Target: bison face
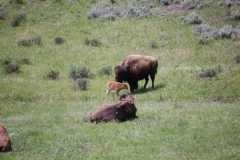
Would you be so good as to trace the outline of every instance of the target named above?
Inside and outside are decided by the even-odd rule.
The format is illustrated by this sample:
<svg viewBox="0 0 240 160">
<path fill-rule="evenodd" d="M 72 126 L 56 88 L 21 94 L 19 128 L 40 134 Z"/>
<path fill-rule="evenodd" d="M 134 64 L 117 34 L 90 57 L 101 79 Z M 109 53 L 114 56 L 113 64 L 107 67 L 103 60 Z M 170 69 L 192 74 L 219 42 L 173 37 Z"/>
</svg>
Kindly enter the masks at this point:
<svg viewBox="0 0 240 160">
<path fill-rule="evenodd" d="M 117 82 L 121 82 L 129 80 L 128 79 L 128 78 L 130 71 L 129 73 L 130 69 L 130 66 L 126 65 L 117 65 L 115 68 L 115 79 Z"/>
</svg>

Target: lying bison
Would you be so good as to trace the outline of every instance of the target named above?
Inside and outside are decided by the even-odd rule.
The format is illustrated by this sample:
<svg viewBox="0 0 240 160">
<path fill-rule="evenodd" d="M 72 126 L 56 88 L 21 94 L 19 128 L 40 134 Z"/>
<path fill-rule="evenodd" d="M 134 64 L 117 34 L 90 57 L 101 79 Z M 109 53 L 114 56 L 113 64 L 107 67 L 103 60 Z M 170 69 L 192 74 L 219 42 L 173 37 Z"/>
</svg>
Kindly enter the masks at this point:
<svg viewBox="0 0 240 160">
<path fill-rule="evenodd" d="M 124 58 L 123 62 L 115 67 L 115 77 L 116 81 L 121 82 L 125 81 L 129 83 L 130 89 L 132 93 L 135 89 L 138 89 L 138 81 L 144 79 L 145 79 L 145 82 L 144 87 L 145 89 L 148 83 L 149 77 L 149 75 L 152 81 L 152 88 L 154 88 L 155 73 L 156 74 L 157 73 L 158 63 L 157 59 L 156 58 L 151 56 L 137 55 L 130 55 L 125 59 Z"/>
<path fill-rule="evenodd" d="M 11 141 L 9 137 L 6 129 L 3 124 L 0 124 L 0 152 L 8 152 L 12 150 L 11 143 Z"/>
<path fill-rule="evenodd" d="M 100 106 L 95 112 L 90 113 L 88 119 L 91 121 L 89 122 L 97 123 L 102 122 L 117 121 L 121 122 L 132 119 L 137 118 L 136 114 L 137 110 L 134 103 L 134 97 L 130 95 L 123 95 L 125 96 L 121 96 L 120 99 L 117 103 Z"/>
</svg>

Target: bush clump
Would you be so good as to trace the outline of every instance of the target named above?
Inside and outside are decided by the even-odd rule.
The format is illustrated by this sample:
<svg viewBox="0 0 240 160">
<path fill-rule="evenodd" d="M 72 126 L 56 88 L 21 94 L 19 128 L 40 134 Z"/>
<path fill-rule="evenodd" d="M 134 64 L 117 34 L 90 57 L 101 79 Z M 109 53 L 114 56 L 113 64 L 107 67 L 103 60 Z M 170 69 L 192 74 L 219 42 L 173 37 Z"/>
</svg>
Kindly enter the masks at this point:
<svg viewBox="0 0 240 160">
<path fill-rule="evenodd" d="M 89 46 L 98 47 L 102 45 L 102 44 L 99 40 L 95 39 L 86 39 L 85 42 L 86 45 Z"/>
<path fill-rule="evenodd" d="M 240 64 L 240 55 L 237 55 L 234 59 L 237 64 Z"/>
<path fill-rule="evenodd" d="M 18 26 L 26 20 L 26 14 L 24 13 L 19 13 L 19 14 L 15 16 L 11 22 L 11 26 L 13 27 L 17 27 Z"/>
<path fill-rule="evenodd" d="M 84 66 L 81 67 L 73 66 L 70 71 L 70 78 L 72 78 L 74 80 L 85 78 L 92 78 L 93 76 L 93 75 L 90 71 L 90 69 Z"/>
<path fill-rule="evenodd" d="M 31 65 L 32 64 L 30 60 L 31 59 L 25 58 L 23 58 L 19 60 L 19 63 L 25 65 Z"/>
<path fill-rule="evenodd" d="M 221 66 L 216 66 L 218 67 L 207 69 L 202 71 L 199 75 L 200 78 L 213 78 L 217 76 L 221 71 L 222 73 L 222 69 Z"/>
<path fill-rule="evenodd" d="M 59 45 L 64 43 L 65 41 L 66 40 L 62 37 L 56 37 L 54 40 L 55 44 L 58 44 Z"/>
<path fill-rule="evenodd" d="M 88 89 L 89 81 L 85 78 L 81 78 L 83 79 L 79 79 L 75 80 L 75 89 L 83 90 L 84 91 Z"/>
<path fill-rule="evenodd" d="M 158 44 L 154 41 L 150 42 L 150 47 L 153 49 L 157 49 L 158 48 Z"/>
<path fill-rule="evenodd" d="M 42 44 L 42 40 L 40 36 L 28 36 L 24 37 L 21 37 L 17 39 L 17 42 L 18 46 L 23 46 L 28 47 L 34 45 L 40 45 Z"/>
<path fill-rule="evenodd" d="M 184 22 L 188 24 L 201 24 L 203 21 L 201 17 L 194 12 L 191 13 L 184 18 Z"/>
<path fill-rule="evenodd" d="M 112 67 L 110 66 L 104 66 L 100 69 L 99 69 L 98 73 L 101 75 L 111 75 L 112 73 Z"/>
<path fill-rule="evenodd" d="M 0 20 L 5 20 L 7 16 L 7 15 L 6 11 L 0 8 Z"/>
<path fill-rule="evenodd" d="M 2 64 L 5 65 L 7 65 L 11 63 L 12 61 L 12 59 L 11 58 L 7 58 L 3 60 L 2 59 Z"/>
<path fill-rule="evenodd" d="M 46 77 L 51 80 L 55 80 L 59 79 L 60 72 L 56 70 L 51 70 L 47 73 Z"/>
</svg>

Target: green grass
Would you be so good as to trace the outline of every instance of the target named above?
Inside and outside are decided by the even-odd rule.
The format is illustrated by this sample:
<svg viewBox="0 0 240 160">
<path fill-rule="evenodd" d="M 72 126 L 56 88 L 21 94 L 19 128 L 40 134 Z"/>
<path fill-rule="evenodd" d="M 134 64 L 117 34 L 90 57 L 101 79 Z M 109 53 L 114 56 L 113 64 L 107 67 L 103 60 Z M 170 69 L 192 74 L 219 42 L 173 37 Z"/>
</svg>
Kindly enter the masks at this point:
<svg viewBox="0 0 240 160">
<path fill-rule="evenodd" d="M 46 1 L 35 1 L 30 5 L 6 5 L 9 15 L 8 20 L 0 22 L 0 60 L 11 58 L 16 61 L 22 58 L 29 58 L 33 65 L 22 65 L 20 74 L 6 74 L 2 65 L 0 67 L 0 121 L 6 124 L 12 140 L 14 152 L 0 154 L 0 159 L 93 159 L 160 159 L 167 160 L 182 159 L 213 160 L 226 159 L 237 160 L 240 156 L 240 131 L 239 122 L 240 72 L 239 64 L 235 64 L 234 57 L 239 54 L 239 42 L 225 39 L 212 41 L 207 45 L 199 45 L 197 36 L 192 33 L 192 27 L 183 23 L 180 16 L 173 15 L 157 17 L 124 19 L 117 21 L 87 20 L 86 13 L 92 2 L 82 0 L 73 6 L 66 2 L 58 3 L 50 0 Z M 112 97 L 105 95 L 105 84 L 107 80 L 114 79 L 114 75 L 106 76 L 98 74 L 99 69 L 107 65 L 114 66 L 119 63 L 123 58 L 132 53 L 138 53 L 156 56 L 159 60 L 159 66 L 156 78 L 156 89 L 139 92 L 135 94 L 139 118 L 133 121 L 121 123 L 111 123 L 95 125 L 84 122 L 84 118 L 99 105 L 113 101 Z M 88 91 L 74 91 L 73 82 L 69 77 L 70 68 L 74 65 L 87 65 L 96 76 L 90 80 L 90 85 Z M 218 26 L 226 23 L 222 18 L 224 7 L 211 7 L 199 11 L 210 24 L 214 24 L 215 16 L 219 17 Z M 22 47 L 17 46 L 16 39 L 22 35 L 40 35 L 43 42 L 42 46 Z M 24 10 L 27 14 L 27 21 L 21 26 L 15 28 L 9 27 L 10 19 L 20 10 Z M 223 71 L 216 77 L 212 79 L 200 79 L 198 75 L 202 69 L 218 67 L 220 65 Z M 50 69 L 60 70 L 60 79 L 56 81 L 47 80 L 44 77 Z M 86 38 L 91 39 L 95 38 L 102 42 L 103 46 L 95 47 L 88 46 L 84 43 Z M 54 45 L 54 38 L 58 36 L 63 36 L 67 40 L 63 45 Z M 159 48 L 153 50 L 150 46 L 155 41 Z M 7 4 L 7 1 L 0 0 L 0 4 Z M 139 86 L 144 86 L 142 81 Z"/>
</svg>

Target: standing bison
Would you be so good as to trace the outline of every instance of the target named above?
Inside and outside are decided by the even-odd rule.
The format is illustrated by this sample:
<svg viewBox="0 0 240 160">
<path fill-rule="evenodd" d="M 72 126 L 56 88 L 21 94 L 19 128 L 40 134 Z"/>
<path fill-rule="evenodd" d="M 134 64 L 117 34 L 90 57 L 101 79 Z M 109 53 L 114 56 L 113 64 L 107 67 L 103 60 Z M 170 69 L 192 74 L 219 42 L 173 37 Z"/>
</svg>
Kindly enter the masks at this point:
<svg viewBox="0 0 240 160">
<path fill-rule="evenodd" d="M 115 67 L 115 77 L 116 81 L 121 82 L 125 81 L 129 83 L 130 89 L 132 93 L 135 89 L 138 89 L 138 81 L 144 79 L 145 79 L 145 82 L 144 87 L 145 89 L 148 83 L 149 77 L 149 75 L 152 81 L 152 88 L 154 88 L 154 84 L 155 76 L 157 72 L 158 64 L 158 62 L 156 58 L 151 56 L 137 55 L 130 55 L 125 59 L 124 58 L 123 62 Z"/>
</svg>

